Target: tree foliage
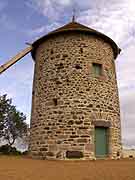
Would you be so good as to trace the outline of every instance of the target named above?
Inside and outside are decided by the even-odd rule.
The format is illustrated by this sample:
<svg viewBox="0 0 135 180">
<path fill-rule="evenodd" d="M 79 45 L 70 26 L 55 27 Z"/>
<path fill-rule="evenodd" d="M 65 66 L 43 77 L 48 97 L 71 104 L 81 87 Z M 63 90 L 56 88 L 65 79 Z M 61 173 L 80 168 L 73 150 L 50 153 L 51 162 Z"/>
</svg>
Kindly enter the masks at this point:
<svg viewBox="0 0 135 180">
<path fill-rule="evenodd" d="M 6 94 L 2 96 L 0 96 L 0 138 L 1 138 L 7 141 L 7 142 L 11 147 L 14 144 L 16 139 L 19 138 L 23 138 L 23 136 L 26 136 L 28 127 L 25 121 L 26 120 L 26 116 L 21 112 L 18 111 L 14 105 L 12 105 L 12 99 L 8 99 Z"/>
</svg>

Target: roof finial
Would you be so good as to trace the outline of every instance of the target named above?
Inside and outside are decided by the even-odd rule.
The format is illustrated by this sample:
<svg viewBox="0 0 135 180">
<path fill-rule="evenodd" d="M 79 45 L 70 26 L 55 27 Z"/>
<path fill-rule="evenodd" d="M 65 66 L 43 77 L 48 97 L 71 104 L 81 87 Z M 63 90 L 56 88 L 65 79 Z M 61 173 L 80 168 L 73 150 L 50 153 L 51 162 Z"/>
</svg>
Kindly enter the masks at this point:
<svg viewBox="0 0 135 180">
<path fill-rule="evenodd" d="M 76 11 L 74 7 L 73 10 L 72 22 L 75 22 L 75 19 Z"/>
</svg>

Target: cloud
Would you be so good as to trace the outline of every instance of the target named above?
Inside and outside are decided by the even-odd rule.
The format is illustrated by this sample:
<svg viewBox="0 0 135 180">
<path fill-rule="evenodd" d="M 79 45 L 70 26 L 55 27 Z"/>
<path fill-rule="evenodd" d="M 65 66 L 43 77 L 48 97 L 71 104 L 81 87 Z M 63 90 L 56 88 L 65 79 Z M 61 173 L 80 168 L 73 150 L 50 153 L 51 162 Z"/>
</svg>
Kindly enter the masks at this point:
<svg viewBox="0 0 135 180">
<path fill-rule="evenodd" d="M 74 0 L 31 0 L 27 1 L 27 6 L 28 6 L 36 10 L 36 11 L 44 16 L 50 20 L 52 24 L 55 23 L 62 22 L 62 19 L 71 19 L 73 8 L 77 9 L 76 10 L 77 19 L 78 21 L 86 24 L 87 25 L 97 29 L 111 37 L 119 44 L 123 47 L 127 45 L 127 41 L 123 42 L 135 34 L 135 11 L 134 0 L 108 0 L 110 1 L 102 0 L 98 0 L 92 1 L 86 0 L 82 1 Z"/>
<path fill-rule="evenodd" d="M 135 11 L 134 0 L 118 0 L 120 1 L 112 0 L 107 1 L 103 0 L 96 0 L 91 3 L 91 7 L 89 10 L 81 12 L 78 19 L 78 20 L 103 32 L 114 39 L 116 42 L 123 46 L 124 44 L 124 40 L 131 36 L 135 29 L 135 20 L 134 22 L 135 16 Z"/>
<path fill-rule="evenodd" d="M 45 16 L 49 18 L 47 19 L 54 20 L 58 20 L 60 16 L 61 12 L 62 13 L 64 9 L 64 7 L 66 7 L 70 6 L 71 2 L 71 0 L 58 0 L 60 1 L 52 0 L 30 0 L 25 4 L 28 6 L 32 8 Z"/>
<path fill-rule="evenodd" d="M 135 9 L 134 0 L 118 0 L 120 1 L 112 0 L 107 1 L 101 0 L 102 1 L 95 0 L 91 5 L 91 9 L 86 10 L 81 13 L 78 18 L 78 21 L 86 24 L 87 26 L 92 27 L 106 34 L 116 41 L 122 50 L 121 54 L 118 58 L 116 62 L 117 75 L 118 79 L 119 90 L 120 98 L 121 113 L 122 129 L 122 137 L 124 146 L 135 146 L 135 135 L 134 131 L 135 127 L 135 113 L 134 109 L 135 103 L 135 63 L 134 59 L 135 55 L 135 20 L 134 22 L 135 16 Z"/>
<path fill-rule="evenodd" d="M 123 139 L 125 139 L 130 140 L 131 143 L 130 137 L 132 136 L 132 142 L 133 140 L 133 136 L 134 138 L 134 146 L 135 144 L 135 135 L 134 131 L 135 127 L 135 121 L 134 123 L 135 115 L 134 107 L 135 101 L 135 88 L 131 88 L 124 92 L 125 93 L 120 92 L 121 108 L 121 113 L 122 125 L 122 129 Z"/>
<path fill-rule="evenodd" d="M 40 33 L 41 36 L 42 33 L 46 33 L 46 26 L 39 26 L 41 27 L 37 27 L 26 31 L 27 35 L 30 36 L 34 36 L 35 40 L 36 38 Z"/>
<path fill-rule="evenodd" d="M 39 34 L 40 36 L 43 35 L 44 35 L 51 31 L 52 31 L 57 28 L 60 27 L 60 23 L 56 22 L 53 23 L 48 25 L 42 25 L 39 27 L 34 28 L 29 30 L 27 30 L 27 34 L 30 36 L 34 37 L 35 39 L 39 38 Z"/>
<path fill-rule="evenodd" d="M 119 90 L 120 98 L 121 109 L 122 129 L 123 139 L 124 143 L 129 145 L 134 144 L 135 146 L 135 140 L 134 142 L 135 137 L 134 133 L 135 123 L 134 121 L 135 117 L 135 112 L 133 107 L 135 106 L 135 63 L 134 59 L 135 55 L 135 1 L 133 0 L 93 0 L 95 1 L 85 0 L 81 1 L 77 0 L 27 0 L 26 3 L 27 7 L 32 9 L 44 17 L 48 20 L 45 24 L 34 28 L 28 33 L 31 36 L 36 37 L 43 34 L 53 30 L 53 29 L 58 27 L 71 19 L 73 7 L 76 9 L 77 22 L 78 21 L 88 26 L 96 29 L 104 33 L 112 38 L 122 49 L 121 55 L 117 58 L 116 65 L 117 73 Z"/>
<path fill-rule="evenodd" d="M 29 124 L 30 120 L 31 103 L 32 89 L 32 83 L 34 67 L 34 64 L 31 59 L 30 55 L 28 55 L 21 60 L 21 61 L 15 64 L 10 68 L 3 73 L 0 78 L 0 84 L 2 84 L 2 86 L 0 86 L 0 95 L 7 94 L 8 96 L 8 98 L 12 98 L 13 102 L 12 102 L 17 108 L 19 110 L 27 115 L 27 121 Z"/>
</svg>

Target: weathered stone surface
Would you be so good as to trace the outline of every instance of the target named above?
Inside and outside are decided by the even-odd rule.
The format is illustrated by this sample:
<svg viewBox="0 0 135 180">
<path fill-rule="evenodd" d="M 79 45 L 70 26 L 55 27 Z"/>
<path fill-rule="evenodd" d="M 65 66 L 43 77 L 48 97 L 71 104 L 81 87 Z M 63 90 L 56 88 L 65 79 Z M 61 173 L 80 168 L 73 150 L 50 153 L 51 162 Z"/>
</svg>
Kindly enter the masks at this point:
<svg viewBox="0 0 135 180">
<path fill-rule="evenodd" d="M 85 147 L 85 151 L 88 152 L 93 152 L 94 150 L 94 144 L 86 144 Z"/>
<path fill-rule="evenodd" d="M 47 151 L 49 149 L 45 148 L 40 148 L 40 151 Z"/>
<path fill-rule="evenodd" d="M 40 44 L 36 52 L 35 72 L 33 86 L 32 112 L 31 123 L 30 146 L 29 148 L 32 156 L 41 157 L 54 157 L 54 159 L 66 159 L 67 151 L 69 156 L 70 152 L 80 151 L 75 153 L 74 156 L 82 157 L 83 153 L 83 159 L 91 159 L 95 157 L 95 144 L 94 146 L 95 138 L 95 126 L 109 127 L 109 133 L 108 137 L 109 145 L 109 154 L 110 158 L 117 156 L 117 152 L 121 152 L 121 132 L 119 102 L 115 68 L 114 59 L 114 53 L 112 47 L 108 43 L 94 35 L 89 35 L 78 32 L 71 32 L 67 34 L 63 33 L 48 39 Z M 102 76 L 94 76 L 92 69 L 92 63 L 97 63 L 102 64 Z"/>
<path fill-rule="evenodd" d="M 77 142 L 80 143 L 87 143 L 89 141 L 87 139 L 81 138 L 83 139 L 78 139 Z"/>
<path fill-rule="evenodd" d="M 49 151 L 54 152 L 58 150 L 57 145 L 49 145 Z"/>
<path fill-rule="evenodd" d="M 48 152 L 47 151 L 46 156 L 54 156 L 54 153 L 52 152 Z"/>
</svg>

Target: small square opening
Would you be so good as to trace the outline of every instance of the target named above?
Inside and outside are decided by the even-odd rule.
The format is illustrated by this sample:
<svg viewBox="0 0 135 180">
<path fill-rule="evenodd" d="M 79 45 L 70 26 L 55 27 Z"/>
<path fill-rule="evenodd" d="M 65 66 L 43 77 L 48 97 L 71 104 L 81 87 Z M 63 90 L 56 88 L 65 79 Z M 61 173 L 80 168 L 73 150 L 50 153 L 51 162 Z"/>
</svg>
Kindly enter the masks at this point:
<svg viewBox="0 0 135 180">
<path fill-rule="evenodd" d="M 55 106 L 57 106 L 58 102 L 57 98 L 54 98 L 53 101 Z"/>
<path fill-rule="evenodd" d="M 102 74 L 102 64 L 94 63 L 92 63 L 92 71 L 95 76 L 101 76 Z"/>
</svg>

